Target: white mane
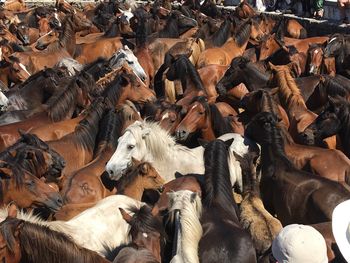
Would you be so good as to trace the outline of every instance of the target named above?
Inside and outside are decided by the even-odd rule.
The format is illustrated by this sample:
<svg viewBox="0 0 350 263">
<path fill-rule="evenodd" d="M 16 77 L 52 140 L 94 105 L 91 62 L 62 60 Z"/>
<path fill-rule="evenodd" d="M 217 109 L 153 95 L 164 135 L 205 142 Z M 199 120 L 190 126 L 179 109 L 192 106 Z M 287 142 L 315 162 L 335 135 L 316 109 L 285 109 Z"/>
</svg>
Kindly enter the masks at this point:
<svg viewBox="0 0 350 263">
<path fill-rule="evenodd" d="M 177 253 L 172 262 L 199 263 L 198 252 L 198 244 L 202 236 L 203 231 L 199 219 L 201 216 L 202 210 L 202 206 L 201 199 L 198 194 L 188 190 L 181 190 L 173 193 L 169 193 L 169 212 L 173 212 L 174 210 L 179 209 L 180 211 L 181 237 L 181 244 L 178 244 L 178 249 Z"/>
</svg>

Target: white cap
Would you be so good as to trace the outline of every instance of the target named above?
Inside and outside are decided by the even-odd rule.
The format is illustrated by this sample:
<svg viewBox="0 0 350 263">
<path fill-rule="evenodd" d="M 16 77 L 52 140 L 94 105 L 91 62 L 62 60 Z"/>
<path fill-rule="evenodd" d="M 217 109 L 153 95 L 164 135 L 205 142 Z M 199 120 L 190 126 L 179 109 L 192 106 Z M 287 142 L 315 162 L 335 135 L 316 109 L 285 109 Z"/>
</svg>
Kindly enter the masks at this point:
<svg viewBox="0 0 350 263">
<path fill-rule="evenodd" d="M 274 240 L 272 246 L 272 250 L 274 258 L 280 263 L 328 263 L 326 242 L 321 234 L 314 228 L 310 226 L 304 225 L 292 224 L 284 227 Z"/>
<path fill-rule="evenodd" d="M 337 205 L 333 211 L 332 218 L 332 231 L 336 242 L 338 246 L 340 251 L 347 262 L 350 262 L 350 200 L 347 200 Z"/>
</svg>

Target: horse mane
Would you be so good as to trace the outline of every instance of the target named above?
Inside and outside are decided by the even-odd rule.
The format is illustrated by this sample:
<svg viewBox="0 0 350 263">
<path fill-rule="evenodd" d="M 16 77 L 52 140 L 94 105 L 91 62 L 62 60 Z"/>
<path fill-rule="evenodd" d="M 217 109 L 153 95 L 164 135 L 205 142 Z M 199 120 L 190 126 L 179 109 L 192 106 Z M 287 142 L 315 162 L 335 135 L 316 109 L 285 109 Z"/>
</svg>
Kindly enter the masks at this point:
<svg viewBox="0 0 350 263">
<path fill-rule="evenodd" d="M 295 81 L 291 75 L 289 69 L 285 67 L 282 68 L 284 69 L 280 69 L 275 72 L 276 76 L 277 82 L 279 89 L 278 88 L 279 93 L 278 93 L 281 100 L 285 101 L 286 104 L 288 108 L 289 109 L 296 104 L 303 107 L 304 108 L 306 108 L 305 102 L 297 85 Z"/>
<path fill-rule="evenodd" d="M 110 26 L 106 31 L 103 36 L 104 37 L 108 38 L 117 37 L 119 35 L 120 35 L 119 25 L 120 21 L 119 18 L 118 18 L 114 19 L 114 20 Z"/>
<path fill-rule="evenodd" d="M 151 155 L 160 160 L 164 160 L 168 157 L 169 147 L 184 147 L 179 145 L 176 145 L 175 140 L 168 132 L 160 127 L 158 123 L 146 121 L 137 121 L 132 124 L 127 128 L 125 132 L 130 132 L 135 138 L 137 142 L 144 141 L 148 150 Z M 149 131 L 149 134 L 143 138 L 142 131 Z"/>
<path fill-rule="evenodd" d="M 161 38 L 178 38 L 180 34 L 178 28 L 177 22 L 176 15 L 175 11 L 173 11 L 167 20 L 166 24 L 162 30 L 158 32 L 158 37 Z"/>
<path fill-rule="evenodd" d="M 81 145 L 86 149 L 94 151 L 96 136 L 99 130 L 99 123 L 103 115 L 105 110 L 105 105 L 104 100 L 101 96 L 93 101 L 90 107 L 91 108 L 85 118 L 79 122 L 75 129 L 74 133 L 66 135 L 69 136 L 74 135 L 76 139 L 72 141 Z"/>
<path fill-rule="evenodd" d="M 33 174 L 35 174 L 37 170 L 35 166 L 40 165 L 42 168 L 45 163 L 46 163 L 45 158 L 43 154 L 40 150 L 35 151 L 35 156 L 37 160 L 34 163 L 32 159 L 28 159 L 26 158 L 29 151 L 29 149 L 35 150 L 36 149 L 32 146 L 28 146 L 19 149 L 16 154 L 13 161 L 19 165 L 19 166 Z"/>
<path fill-rule="evenodd" d="M 177 74 L 179 79 L 180 77 L 182 83 L 188 76 L 194 85 L 197 90 L 201 90 L 205 91 L 203 83 L 200 77 L 198 72 L 187 56 L 183 55 L 180 55 L 178 59 L 176 61 L 171 67 L 175 67 L 178 74 Z M 185 91 L 186 88 L 183 87 Z"/>
<path fill-rule="evenodd" d="M 28 222 L 15 218 L 11 218 L 2 223 L 0 230 L 6 240 L 14 240 L 13 232 L 10 232 L 7 225 L 14 222 L 23 223 L 20 229 L 19 242 L 21 250 L 22 261 L 25 262 L 47 263 L 72 262 L 81 263 L 85 262 L 96 263 L 101 263 L 101 257 L 97 253 L 81 247 L 75 244 L 70 237 L 63 233 L 52 230 L 47 226 L 39 225 Z M 13 242 L 7 242 L 13 245 Z"/>
<path fill-rule="evenodd" d="M 237 47 L 241 47 L 249 40 L 251 32 L 251 28 L 252 24 L 250 19 L 245 22 L 244 22 L 237 27 L 235 37 L 235 43 L 239 46 Z"/>
<path fill-rule="evenodd" d="M 49 117 L 52 121 L 57 122 L 63 120 L 66 116 L 66 114 L 73 108 L 71 107 L 75 107 L 75 102 L 77 98 L 77 93 L 78 95 L 77 88 L 76 79 L 72 78 L 69 83 L 66 87 L 62 89 L 58 89 L 57 93 L 50 97 L 46 103 L 47 107 L 46 111 Z"/>
<path fill-rule="evenodd" d="M 124 194 L 125 189 L 140 175 L 140 168 L 143 163 L 139 164 L 140 165 L 130 167 L 126 173 L 124 177 L 123 175 L 117 182 L 117 188 L 118 194 Z M 142 177 L 142 172 L 141 175 Z"/>
<path fill-rule="evenodd" d="M 344 86 L 336 79 L 332 77 L 324 75 L 324 80 L 323 84 L 326 89 L 327 95 L 331 96 L 332 97 L 340 96 L 341 97 L 346 97 L 348 96 L 350 91 L 348 88 L 349 87 Z"/>
<path fill-rule="evenodd" d="M 205 174 L 205 181 L 203 189 L 203 196 L 202 200 L 203 206 L 209 209 L 215 207 L 223 210 L 229 215 L 231 219 L 238 219 L 237 213 L 238 209 L 237 205 L 233 197 L 232 190 L 232 185 L 230 179 L 230 175 L 228 163 L 228 156 L 229 158 L 228 150 L 224 142 L 217 139 L 210 142 L 205 148 L 204 152 Z"/>
<path fill-rule="evenodd" d="M 209 104 L 209 108 L 210 110 L 212 127 L 214 131 L 215 136 L 218 137 L 227 133 L 233 133 L 233 129 L 228 118 L 224 118 L 219 110 L 215 104 Z"/>
<path fill-rule="evenodd" d="M 124 87 L 128 84 L 124 82 L 126 82 L 127 81 L 124 76 L 130 76 L 130 75 L 125 73 L 121 73 L 114 78 L 103 91 L 101 95 L 106 98 L 107 105 L 111 107 L 112 107 L 116 104 L 120 97 Z"/>
<path fill-rule="evenodd" d="M 146 28 L 147 19 L 143 16 L 142 15 L 140 19 L 139 17 L 139 24 L 135 31 L 135 37 L 136 45 L 138 48 L 142 48 L 146 46 L 147 41 L 147 37 L 149 33 L 148 31 L 149 31 L 147 27 Z"/>
<path fill-rule="evenodd" d="M 198 249 L 198 244 L 203 232 L 200 220 L 202 213 L 202 204 L 200 196 L 196 193 L 194 200 L 192 196 L 194 193 L 188 190 L 182 190 L 178 191 L 169 193 L 169 198 L 173 201 L 169 203 L 172 205 L 169 208 L 170 220 L 172 224 L 174 224 L 175 216 L 174 212 L 178 209 L 180 209 L 181 239 L 182 257 L 185 259 L 184 262 L 199 262 L 197 253 Z"/>
<path fill-rule="evenodd" d="M 230 36 L 231 30 L 230 32 L 231 26 L 231 21 L 228 19 L 223 22 L 223 23 L 220 27 L 211 37 L 212 42 L 214 46 L 219 47 L 223 45 L 228 39 Z"/>
<path fill-rule="evenodd" d="M 114 109 L 109 109 L 104 115 L 99 125 L 99 131 L 96 138 L 96 145 L 97 145 L 95 149 L 94 156 L 95 158 L 101 154 L 105 149 L 109 148 L 116 149 L 118 142 L 118 138 L 120 137 L 121 133 L 122 124 L 121 115 L 116 113 Z"/>
</svg>

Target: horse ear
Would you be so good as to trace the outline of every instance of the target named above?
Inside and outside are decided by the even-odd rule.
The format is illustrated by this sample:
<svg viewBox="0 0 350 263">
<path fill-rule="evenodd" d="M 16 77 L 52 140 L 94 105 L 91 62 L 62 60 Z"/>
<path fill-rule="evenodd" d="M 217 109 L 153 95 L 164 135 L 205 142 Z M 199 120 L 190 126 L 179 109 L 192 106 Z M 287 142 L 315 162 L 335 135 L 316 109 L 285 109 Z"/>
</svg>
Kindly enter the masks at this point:
<svg viewBox="0 0 350 263">
<path fill-rule="evenodd" d="M 195 200 L 198 194 L 197 192 L 193 192 L 190 197 L 191 204 L 192 203 L 195 201 Z"/>
<path fill-rule="evenodd" d="M 9 205 L 8 210 L 8 217 L 12 218 L 16 218 L 17 216 L 17 207 L 15 203 L 13 202 Z"/>
<path fill-rule="evenodd" d="M 232 151 L 233 154 L 237 161 L 238 160 L 240 162 L 244 160 L 244 158 L 234 151 Z"/>
<path fill-rule="evenodd" d="M 183 177 L 184 175 L 179 172 L 175 172 L 175 177 L 176 179 L 179 178 Z"/>
<path fill-rule="evenodd" d="M 226 141 L 224 141 L 224 142 L 228 149 L 230 146 L 231 146 L 234 140 L 234 138 L 232 138 Z"/>
<path fill-rule="evenodd" d="M 119 209 L 119 210 L 123 218 L 126 222 L 130 224 L 132 219 L 132 218 L 124 209 L 120 208 Z"/>
<path fill-rule="evenodd" d="M 150 164 L 145 162 L 146 163 L 142 163 L 140 167 L 140 169 L 141 173 L 145 175 L 149 172 L 150 166 Z"/>
<path fill-rule="evenodd" d="M 132 162 L 135 166 L 139 166 L 137 165 L 141 164 L 141 161 L 140 161 L 133 157 L 131 157 L 132 161 Z"/>
<path fill-rule="evenodd" d="M 272 70 L 276 69 L 276 66 L 269 61 L 268 63 L 268 67 Z"/>
<path fill-rule="evenodd" d="M 150 128 L 144 128 L 142 131 L 142 139 L 145 139 L 147 135 L 148 136 L 150 134 L 151 130 Z"/>
<path fill-rule="evenodd" d="M 199 138 L 198 141 L 199 144 L 204 148 L 206 148 L 207 144 L 208 146 L 209 141 Z"/>
<path fill-rule="evenodd" d="M 0 178 L 5 179 L 10 179 L 11 177 L 11 175 L 9 175 L 11 171 L 9 168 L 5 167 L 1 167 L 0 170 Z"/>
</svg>

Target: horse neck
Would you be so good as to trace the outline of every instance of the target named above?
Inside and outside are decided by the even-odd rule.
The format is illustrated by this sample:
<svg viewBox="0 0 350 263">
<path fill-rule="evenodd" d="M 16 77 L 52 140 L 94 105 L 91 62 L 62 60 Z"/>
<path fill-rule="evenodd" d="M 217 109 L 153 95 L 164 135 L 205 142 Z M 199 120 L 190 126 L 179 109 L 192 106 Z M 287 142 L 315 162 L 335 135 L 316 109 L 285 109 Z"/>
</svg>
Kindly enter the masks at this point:
<svg viewBox="0 0 350 263">
<path fill-rule="evenodd" d="M 217 137 L 214 132 L 213 126 L 212 125 L 211 116 L 208 115 L 211 113 L 207 112 L 206 115 L 206 127 L 201 130 L 202 138 L 209 141 L 213 140 Z"/>
<path fill-rule="evenodd" d="M 136 200 L 141 201 L 142 196 L 144 191 L 143 179 L 142 175 L 138 174 L 133 181 L 126 186 L 123 192 L 123 194 Z"/>
<path fill-rule="evenodd" d="M 347 112 L 347 114 L 344 114 L 344 112 L 340 112 L 343 116 L 340 117 L 341 125 L 339 132 L 339 136 L 342 143 L 347 156 L 350 156 L 350 116 Z"/>
</svg>

